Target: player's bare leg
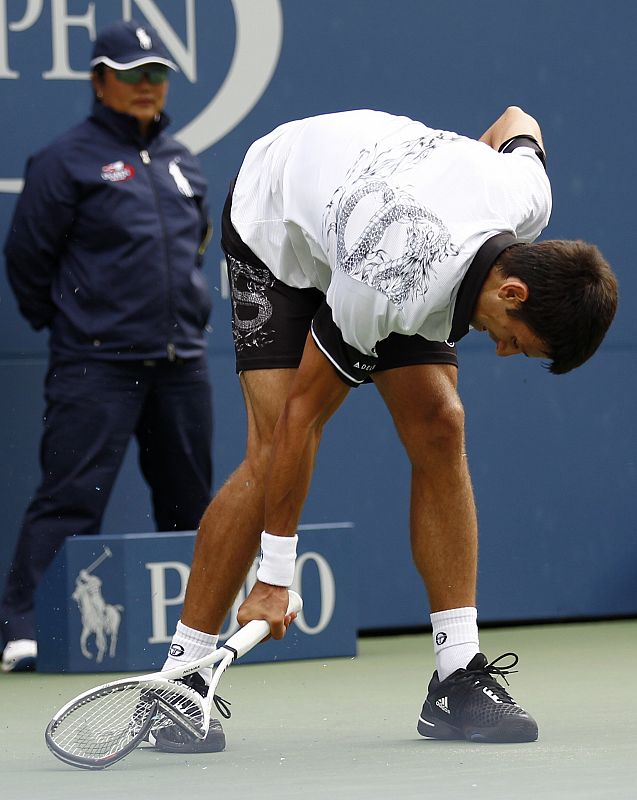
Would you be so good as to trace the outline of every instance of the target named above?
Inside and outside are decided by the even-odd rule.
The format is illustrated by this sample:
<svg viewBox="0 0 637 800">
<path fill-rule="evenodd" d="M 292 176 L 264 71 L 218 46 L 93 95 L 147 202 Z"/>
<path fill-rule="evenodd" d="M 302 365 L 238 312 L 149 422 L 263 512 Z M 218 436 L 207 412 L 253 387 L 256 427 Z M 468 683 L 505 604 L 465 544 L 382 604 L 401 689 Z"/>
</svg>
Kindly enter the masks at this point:
<svg viewBox="0 0 637 800">
<path fill-rule="evenodd" d="M 464 444 L 464 412 L 456 390 L 457 369 L 450 365 L 422 365 L 379 372 L 375 377 L 375 382 L 391 414 L 412 466 L 411 506 L 410 519 L 412 553 L 416 565 L 426 585 L 432 611 L 475 605 L 477 558 L 477 530 L 476 513 Z"/>
<path fill-rule="evenodd" d="M 477 560 L 477 527 L 475 507 L 464 447 L 464 414 L 456 389 L 456 368 L 446 365 L 430 365 L 397 369 L 376 375 L 376 383 L 391 412 L 412 464 L 411 535 L 413 558 L 427 586 L 431 608 L 437 669 L 430 682 L 417 726 L 421 736 L 442 739 L 465 739 L 478 742 L 530 742 L 538 737 L 536 721 L 515 702 L 495 678 L 505 674 L 517 664 L 517 656 L 510 654 L 511 660 L 503 664 L 504 655 L 490 663 L 479 650 L 475 603 Z"/>
<path fill-rule="evenodd" d="M 283 407 L 295 369 L 243 371 L 241 381 L 247 416 L 247 445 L 244 460 L 214 497 L 203 516 L 196 540 L 193 561 L 182 614 L 182 622 L 189 627 L 208 633 L 219 633 L 227 613 L 243 583 L 258 549 L 264 522 L 264 485 L 274 427 Z"/>
<path fill-rule="evenodd" d="M 206 656 L 216 647 L 220 630 L 227 613 L 242 585 L 257 551 L 264 520 L 264 487 L 274 428 L 283 407 L 294 370 L 260 370 L 242 373 L 241 382 L 247 417 L 247 441 L 244 459 L 210 503 L 202 519 L 196 539 L 192 566 L 181 617 L 171 643 L 164 670 Z M 175 723 L 160 729 L 153 735 L 155 749 L 166 752 L 186 754 L 219 752 L 225 748 L 225 735 L 219 719 L 212 719 L 205 740 L 197 739 Z M 207 667 L 183 679 L 189 687 L 207 696 L 212 670 Z"/>
</svg>

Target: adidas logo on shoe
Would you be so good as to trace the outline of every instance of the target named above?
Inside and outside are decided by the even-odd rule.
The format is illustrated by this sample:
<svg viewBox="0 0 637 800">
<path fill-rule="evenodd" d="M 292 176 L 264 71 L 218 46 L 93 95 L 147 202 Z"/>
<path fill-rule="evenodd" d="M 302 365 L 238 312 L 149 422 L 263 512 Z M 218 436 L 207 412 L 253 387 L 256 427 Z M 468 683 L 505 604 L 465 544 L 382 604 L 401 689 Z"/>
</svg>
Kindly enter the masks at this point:
<svg viewBox="0 0 637 800">
<path fill-rule="evenodd" d="M 448 702 L 447 697 L 442 697 L 436 702 L 436 706 L 440 708 L 445 713 L 449 714 L 451 713 L 448 706 Z"/>
</svg>

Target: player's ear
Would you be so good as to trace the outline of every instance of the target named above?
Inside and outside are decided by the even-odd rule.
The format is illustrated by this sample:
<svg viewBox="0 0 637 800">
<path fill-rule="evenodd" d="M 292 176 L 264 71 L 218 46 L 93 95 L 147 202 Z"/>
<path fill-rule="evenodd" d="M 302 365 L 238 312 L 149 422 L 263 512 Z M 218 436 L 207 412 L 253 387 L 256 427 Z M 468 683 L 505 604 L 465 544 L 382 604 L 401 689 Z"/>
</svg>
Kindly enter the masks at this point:
<svg viewBox="0 0 637 800">
<path fill-rule="evenodd" d="M 519 304 L 524 302 L 528 299 L 529 291 L 527 284 L 523 281 L 515 277 L 507 277 L 502 282 L 498 291 L 498 297 L 503 300 L 510 301 Z"/>
<path fill-rule="evenodd" d="M 93 89 L 95 94 L 98 98 L 102 98 L 102 93 L 104 81 L 103 74 L 98 73 L 95 69 L 91 73 L 90 77 Z"/>
</svg>

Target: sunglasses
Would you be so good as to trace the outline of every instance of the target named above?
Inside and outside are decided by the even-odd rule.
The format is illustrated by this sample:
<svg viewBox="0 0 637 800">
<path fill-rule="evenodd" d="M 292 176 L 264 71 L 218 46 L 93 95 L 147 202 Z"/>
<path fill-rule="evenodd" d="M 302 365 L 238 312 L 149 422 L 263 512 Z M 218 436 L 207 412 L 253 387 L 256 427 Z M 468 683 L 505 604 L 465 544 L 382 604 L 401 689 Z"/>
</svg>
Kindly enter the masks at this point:
<svg viewBox="0 0 637 800">
<path fill-rule="evenodd" d="M 116 78 L 121 82 L 131 85 L 139 84 L 145 77 L 151 85 L 157 85 L 167 81 L 169 74 L 169 67 L 162 65 L 153 65 L 149 66 L 142 66 L 124 70 L 113 70 Z"/>
</svg>

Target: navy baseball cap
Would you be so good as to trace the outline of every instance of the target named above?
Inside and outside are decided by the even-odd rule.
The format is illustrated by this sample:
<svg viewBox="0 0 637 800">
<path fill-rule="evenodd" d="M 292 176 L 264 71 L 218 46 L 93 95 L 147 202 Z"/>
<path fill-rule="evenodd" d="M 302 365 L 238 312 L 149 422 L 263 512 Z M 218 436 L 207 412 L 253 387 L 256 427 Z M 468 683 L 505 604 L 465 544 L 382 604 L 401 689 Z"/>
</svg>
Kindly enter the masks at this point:
<svg viewBox="0 0 637 800">
<path fill-rule="evenodd" d="M 158 63 L 177 71 L 177 66 L 171 59 L 168 51 L 154 28 L 134 20 L 126 21 L 121 20 L 111 25 L 102 30 L 96 38 L 90 63 L 92 68 L 101 63 L 117 70 L 129 69 L 151 63 Z"/>
</svg>

